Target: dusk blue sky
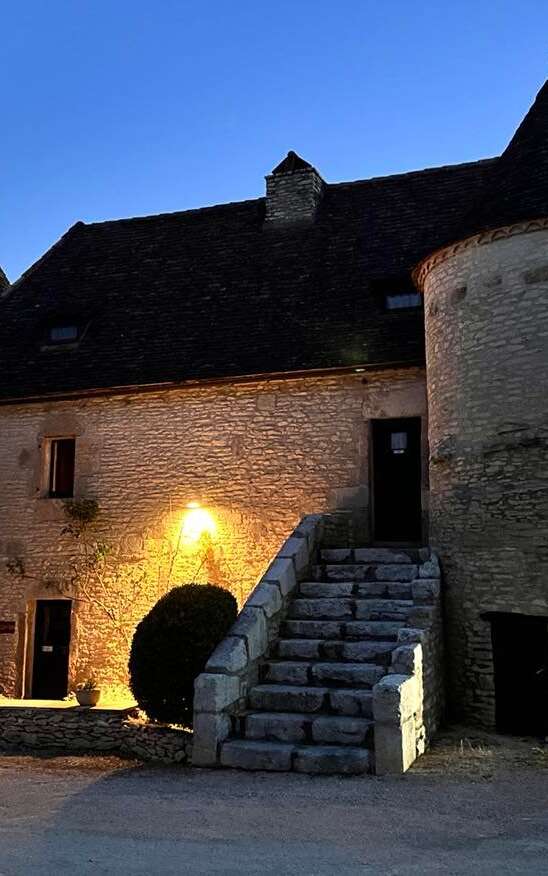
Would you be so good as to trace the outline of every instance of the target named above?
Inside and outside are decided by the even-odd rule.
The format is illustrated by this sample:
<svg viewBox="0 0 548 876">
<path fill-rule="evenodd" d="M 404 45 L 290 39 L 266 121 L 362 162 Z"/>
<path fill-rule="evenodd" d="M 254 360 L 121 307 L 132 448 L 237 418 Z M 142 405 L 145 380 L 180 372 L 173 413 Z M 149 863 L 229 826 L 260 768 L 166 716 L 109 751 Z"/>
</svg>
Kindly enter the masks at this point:
<svg viewBox="0 0 548 876">
<path fill-rule="evenodd" d="M 13 281 L 76 220 L 91 221 L 177 210 L 262 196 L 265 176 L 291 147 L 316 166 L 328 182 L 357 179 L 490 156 L 502 151 L 548 73 L 548 3 L 544 0 L 501 0 L 454 2 L 327 0 L 188 2 L 184 0 L 23 0 L 2 5 L 2 109 L 0 263 Z"/>
</svg>

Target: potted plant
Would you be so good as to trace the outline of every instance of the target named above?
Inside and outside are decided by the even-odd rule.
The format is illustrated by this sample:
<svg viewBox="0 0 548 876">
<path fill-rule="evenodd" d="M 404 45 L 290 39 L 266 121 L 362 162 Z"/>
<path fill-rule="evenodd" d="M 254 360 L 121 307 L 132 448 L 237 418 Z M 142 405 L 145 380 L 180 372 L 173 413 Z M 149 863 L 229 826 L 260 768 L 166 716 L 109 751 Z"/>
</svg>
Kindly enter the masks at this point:
<svg viewBox="0 0 548 876">
<path fill-rule="evenodd" d="M 86 681 L 78 685 L 76 691 L 76 698 L 80 706 L 96 706 L 99 701 L 101 695 L 101 691 L 96 682 L 94 677 L 90 676 Z"/>
</svg>

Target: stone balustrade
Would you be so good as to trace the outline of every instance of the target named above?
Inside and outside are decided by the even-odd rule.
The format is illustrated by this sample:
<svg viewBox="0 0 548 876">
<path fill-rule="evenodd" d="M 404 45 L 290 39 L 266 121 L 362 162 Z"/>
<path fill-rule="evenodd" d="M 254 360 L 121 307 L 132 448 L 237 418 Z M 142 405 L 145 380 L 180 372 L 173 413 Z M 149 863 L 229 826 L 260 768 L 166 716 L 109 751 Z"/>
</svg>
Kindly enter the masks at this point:
<svg viewBox="0 0 548 876">
<path fill-rule="evenodd" d="M 220 745 L 230 734 L 233 722 L 244 707 L 249 689 L 257 684 L 259 661 L 267 655 L 270 646 L 278 637 L 280 625 L 299 580 L 303 579 L 313 563 L 321 538 L 323 523 L 323 515 L 306 515 L 284 544 L 250 595 L 231 630 L 209 659 L 204 672 L 195 681 L 193 764 L 200 766 L 218 766 Z"/>
<path fill-rule="evenodd" d="M 375 770 L 378 775 L 404 773 L 417 757 L 422 754 L 438 726 L 444 704 L 443 646 L 441 602 L 440 566 L 436 554 L 432 552 L 429 558 L 419 566 L 419 576 L 411 585 L 414 608 L 408 618 L 408 625 L 398 631 L 397 647 L 393 650 L 389 672 L 373 687 L 373 714 L 375 722 Z"/>
</svg>

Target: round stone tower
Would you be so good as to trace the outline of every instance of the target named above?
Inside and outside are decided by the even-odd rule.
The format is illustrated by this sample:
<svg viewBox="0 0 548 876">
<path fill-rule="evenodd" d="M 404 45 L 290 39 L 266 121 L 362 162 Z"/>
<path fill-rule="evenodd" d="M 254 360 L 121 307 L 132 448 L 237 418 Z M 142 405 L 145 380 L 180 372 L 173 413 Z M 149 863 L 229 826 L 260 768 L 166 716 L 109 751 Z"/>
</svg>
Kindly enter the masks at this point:
<svg viewBox="0 0 548 876">
<path fill-rule="evenodd" d="M 471 213 L 460 240 L 431 255 L 416 270 L 416 281 L 424 293 L 429 421 L 430 475 L 430 544 L 439 550 L 444 568 L 449 696 L 456 714 L 491 727 L 499 720 L 512 692 L 504 690 L 505 683 L 519 686 L 520 672 L 527 676 L 532 667 L 518 668 L 528 642 L 523 639 L 524 622 L 545 619 L 548 636 L 548 89 L 546 85 L 503 155 L 493 163 L 492 181 L 476 211 Z M 516 673 L 504 670 L 516 615 L 522 625 L 515 628 L 513 663 Z M 494 625 L 503 621 L 506 632 L 502 650 L 498 652 Z M 514 707 L 520 708 L 518 690 Z"/>
</svg>

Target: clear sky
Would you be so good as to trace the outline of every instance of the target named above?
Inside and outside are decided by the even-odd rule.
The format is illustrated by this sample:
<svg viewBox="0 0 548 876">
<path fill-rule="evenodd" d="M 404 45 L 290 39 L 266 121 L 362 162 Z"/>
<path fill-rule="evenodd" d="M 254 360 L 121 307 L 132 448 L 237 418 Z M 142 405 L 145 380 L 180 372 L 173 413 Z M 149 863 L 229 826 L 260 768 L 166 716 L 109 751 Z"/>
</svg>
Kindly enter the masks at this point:
<svg viewBox="0 0 548 876">
<path fill-rule="evenodd" d="M 548 68 L 548 0 L 383 0 L 231 0 L 11 0 L 2 5 L 0 263 L 13 281 L 76 220 L 90 221 L 184 209 L 263 195 L 264 177 L 291 147 L 316 166 L 327 181 L 349 180 L 480 158 L 501 152 L 546 77 Z"/>
</svg>

